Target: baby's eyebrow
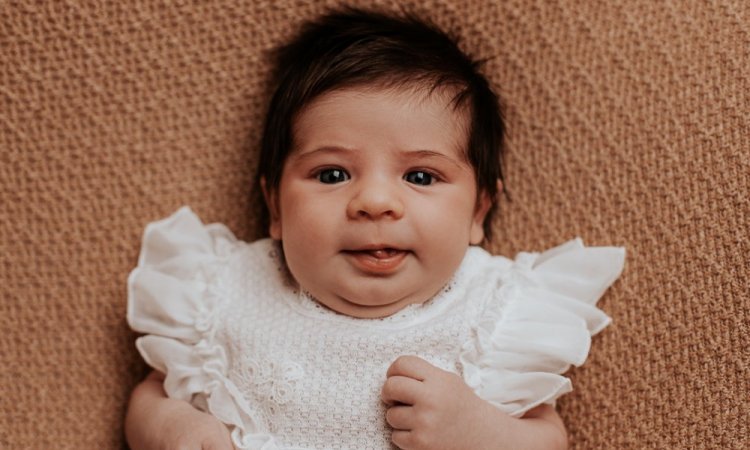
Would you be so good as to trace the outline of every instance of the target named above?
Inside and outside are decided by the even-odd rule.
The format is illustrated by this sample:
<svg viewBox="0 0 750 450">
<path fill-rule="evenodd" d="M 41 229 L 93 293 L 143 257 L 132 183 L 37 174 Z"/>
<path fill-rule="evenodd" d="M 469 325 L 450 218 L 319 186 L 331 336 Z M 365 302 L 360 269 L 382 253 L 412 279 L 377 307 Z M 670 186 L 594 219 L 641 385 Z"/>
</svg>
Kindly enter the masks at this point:
<svg viewBox="0 0 750 450">
<path fill-rule="evenodd" d="M 430 150 L 414 150 L 412 151 L 405 151 L 404 154 L 408 159 L 428 159 L 437 158 L 446 162 L 448 162 L 462 169 L 465 167 L 462 164 L 454 158 L 439 152 L 434 151 Z"/>
<path fill-rule="evenodd" d="M 294 152 L 291 156 L 294 160 L 299 161 L 303 161 L 305 160 L 321 154 L 326 155 L 334 154 L 345 155 L 350 155 L 356 152 L 352 150 L 344 147 L 336 146 L 324 146 L 310 151 L 302 152 Z"/>
</svg>

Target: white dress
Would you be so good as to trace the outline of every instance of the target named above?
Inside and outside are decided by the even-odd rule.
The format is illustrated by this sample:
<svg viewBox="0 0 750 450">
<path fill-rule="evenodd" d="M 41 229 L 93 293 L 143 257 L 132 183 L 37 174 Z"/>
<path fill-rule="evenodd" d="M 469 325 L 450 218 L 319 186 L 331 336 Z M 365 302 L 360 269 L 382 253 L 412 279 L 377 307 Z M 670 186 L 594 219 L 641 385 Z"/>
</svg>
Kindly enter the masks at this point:
<svg viewBox="0 0 750 450">
<path fill-rule="evenodd" d="M 163 385 L 169 397 L 186 400 L 229 425 L 236 447 L 244 449 L 390 449 L 390 432 L 379 396 L 388 366 L 400 355 L 416 355 L 445 370 L 459 374 L 479 396 L 516 418 L 541 403 L 550 403 L 571 390 L 570 380 L 561 375 L 572 365 L 582 365 L 588 354 L 592 335 L 606 327 L 611 319 L 594 305 L 622 271 L 625 253 L 621 247 L 584 247 L 579 238 L 542 253 L 520 253 L 514 260 L 492 255 L 477 247 L 470 247 L 456 274 L 441 292 L 423 305 L 412 305 L 385 319 L 358 319 L 338 314 L 320 305 L 297 286 L 284 267 L 279 244 L 266 238 L 249 244 L 238 240 L 221 224 L 205 225 L 185 206 L 169 218 L 147 225 L 138 264 L 128 279 L 128 322 L 134 330 L 147 334 L 135 342 L 146 363 L 167 375 Z"/>
</svg>

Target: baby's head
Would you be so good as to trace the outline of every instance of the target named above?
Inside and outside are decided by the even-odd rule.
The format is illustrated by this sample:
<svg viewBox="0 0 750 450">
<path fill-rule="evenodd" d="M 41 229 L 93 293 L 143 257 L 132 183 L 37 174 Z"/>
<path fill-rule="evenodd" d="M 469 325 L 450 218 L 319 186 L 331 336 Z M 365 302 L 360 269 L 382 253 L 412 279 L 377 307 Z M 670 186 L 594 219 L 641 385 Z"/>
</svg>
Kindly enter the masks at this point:
<svg viewBox="0 0 750 450">
<path fill-rule="evenodd" d="M 379 317 L 391 315 L 409 304 L 426 302 L 450 280 L 469 246 L 489 237 L 491 221 L 501 183 L 501 159 L 504 130 L 498 99 L 478 69 L 478 64 L 459 50 L 455 41 L 433 26 L 414 18 L 347 9 L 306 24 L 291 42 L 279 50 L 276 77 L 278 86 L 270 104 L 262 144 L 258 173 L 268 207 L 265 220 L 272 238 L 281 240 L 288 269 L 302 288 L 334 311 L 357 317 Z"/>
</svg>

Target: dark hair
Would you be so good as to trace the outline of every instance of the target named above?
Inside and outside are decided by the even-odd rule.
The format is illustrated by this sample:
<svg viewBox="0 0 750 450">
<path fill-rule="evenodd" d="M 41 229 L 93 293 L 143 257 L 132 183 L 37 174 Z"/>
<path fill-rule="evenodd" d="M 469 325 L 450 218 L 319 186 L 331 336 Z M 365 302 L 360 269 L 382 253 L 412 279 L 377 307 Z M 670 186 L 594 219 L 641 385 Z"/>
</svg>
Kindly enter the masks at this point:
<svg viewBox="0 0 750 450">
<path fill-rule="evenodd" d="M 502 158 L 504 143 L 504 123 L 498 98 L 487 79 L 478 71 L 482 61 L 474 60 L 460 50 L 457 39 L 443 32 L 434 24 L 407 13 L 400 15 L 354 8 L 344 8 L 327 14 L 304 24 L 292 40 L 276 50 L 276 70 L 272 77 L 278 84 L 268 109 L 259 160 L 258 181 L 264 176 L 268 190 L 278 190 L 285 161 L 293 147 L 293 126 L 296 115 L 316 98 L 327 92 L 353 86 L 412 87 L 425 87 L 431 92 L 443 88 L 455 89 L 454 108 L 464 108 L 470 118 L 467 158 L 474 168 L 478 192 L 486 192 L 491 201 L 491 206 L 483 225 L 486 238 L 491 238 L 491 221 L 497 206 L 497 181 L 502 179 Z M 260 220 L 266 231 L 269 224 L 269 211 L 265 206 Z"/>
</svg>

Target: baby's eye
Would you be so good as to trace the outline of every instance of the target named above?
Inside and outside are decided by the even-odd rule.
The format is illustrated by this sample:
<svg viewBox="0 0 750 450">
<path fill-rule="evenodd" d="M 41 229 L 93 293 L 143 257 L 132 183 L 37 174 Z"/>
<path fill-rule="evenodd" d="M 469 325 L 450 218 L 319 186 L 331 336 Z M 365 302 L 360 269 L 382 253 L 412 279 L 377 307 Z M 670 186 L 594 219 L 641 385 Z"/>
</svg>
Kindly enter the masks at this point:
<svg viewBox="0 0 750 450">
<path fill-rule="evenodd" d="M 328 184 L 333 184 L 342 182 L 347 180 L 350 178 L 348 173 L 341 169 L 331 168 L 329 169 L 324 169 L 319 172 L 317 176 L 318 180 L 323 183 Z"/>
<path fill-rule="evenodd" d="M 406 174 L 404 178 L 407 182 L 419 185 L 427 186 L 433 184 L 435 180 L 433 175 L 427 172 L 423 171 L 413 171 Z"/>
</svg>

